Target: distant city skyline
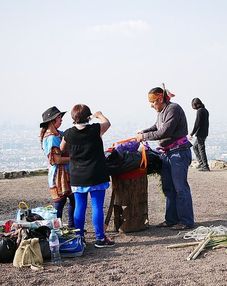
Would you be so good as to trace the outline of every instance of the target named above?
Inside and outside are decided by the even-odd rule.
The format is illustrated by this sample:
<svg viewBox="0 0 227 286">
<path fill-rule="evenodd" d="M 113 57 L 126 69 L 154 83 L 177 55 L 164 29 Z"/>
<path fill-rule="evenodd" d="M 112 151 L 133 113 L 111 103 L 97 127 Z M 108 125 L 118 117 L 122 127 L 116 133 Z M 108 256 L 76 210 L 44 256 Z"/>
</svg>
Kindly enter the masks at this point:
<svg viewBox="0 0 227 286">
<path fill-rule="evenodd" d="M 33 128 L 26 129 L 23 125 L 19 128 L 15 127 L 5 128 L 0 124 L 1 131 L 0 144 L 0 172 L 5 171 L 26 170 L 30 170 L 47 168 L 47 161 L 46 157 L 41 149 L 40 143 L 37 131 Z M 227 134 L 222 132 L 222 128 L 227 129 L 227 123 L 222 126 L 215 126 L 208 138 L 206 142 L 208 159 L 223 160 L 227 161 Z M 113 143 L 119 141 L 117 140 L 128 138 L 132 136 L 135 126 L 131 124 L 129 126 L 128 124 L 112 128 L 104 135 L 103 140 L 105 149 L 112 146 Z M 153 149 L 157 148 L 158 142 L 149 142 L 150 146 Z M 194 153 L 192 152 L 194 160 L 195 158 Z"/>
<path fill-rule="evenodd" d="M 130 123 L 142 128 L 155 121 L 156 113 L 150 109 L 146 94 L 152 87 L 159 86 L 163 82 L 176 96 L 173 100 L 183 107 L 188 118 L 190 129 L 196 114 L 191 107 L 191 100 L 195 97 L 200 97 L 210 112 L 211 126 L 216 122 L 220 123 L 226 120 L 227 97 L 225 90 L 227 58 L 227 38 L 226 34 L 227 20 L 227 1 L 223 0 L 171 0 L 114 0 L 110 1 L 98 0 L 69 1 L 51 0 L 39 1 L 19 0 L 0 0 L 0 35 L 1 39 L 0 52 L 0 84 L 1 104 L 0 123 L 25 124 L 39 127 L 42 112 L 54 104 L 61 110 L 70 110 L 75 103 L 84 103 L 90 106 L 93 112 L 100 110 L 112 121 L 114 127 Z M 71 124 L 70 114 L 66 113 L 63 127 Z"/>
</svg>

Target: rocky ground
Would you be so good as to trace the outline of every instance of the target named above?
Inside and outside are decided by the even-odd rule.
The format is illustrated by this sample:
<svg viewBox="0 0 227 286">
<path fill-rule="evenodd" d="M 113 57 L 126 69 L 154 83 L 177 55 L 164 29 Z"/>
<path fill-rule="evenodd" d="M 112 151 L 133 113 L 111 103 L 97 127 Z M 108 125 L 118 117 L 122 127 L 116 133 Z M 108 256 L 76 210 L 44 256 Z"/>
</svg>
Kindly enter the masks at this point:
<svg viewBox="0 0 227 286">
<path fill-rule="evenodd" d="M 184 233 L 167 229 L 161 229 L 154 226 L 163 220 L 165 205 L 165 199 L 160 189 L 158 178 L 151 176 L 149 180 L 149 221 L 150 227 L 145 231 L 124 234 L 114 233 L 113 228 L 113 221 L 111 220 L 108 234 L 116 240 L 116 247 L 109 249 L 94 249 L 94 238 L 90 220 L 90 207 L 87 214 L 88 219 L 86 227 L 88 231 L 87 238 L 87 248 L 83 257 L 71 259 L 65 259 L 61 267 L 53 266 L 49 263 L 44 263 L 44 270 L 38 271 L 33 271 L 29 268 L 18 270 L 10 263 L 1 265 L 0 285 L 73 285 L 144 285 L 148 286 L 159 285 L 180 285 L 184 286 L 221 285 L 227 285 L 227 254 L 224 249 L 210 250 L 204 251 L 195 261 L 186 261 L 187 256 L 192 252 L 193 247 L 178 249 L 166 249 L 169 244 L 185 242 L 182 237 Z M 190 167 L 189 180 L 193 196 L 194 208 L 197 226 L 217 226 L 222 225 L 227 226 L 227 170 L 213 170 L 209 172 L 200 172 Z M 15 217 L 18 201 L 27 200 L 31 206 L 45 205 L 51 203 L 47 189 L 47 177 L 44 175 L 24 178 L 0 180 L 0 220 Z M 106 200 L 105 212 L 107 212 L 111 191 L 109 188 Z"/>
</svg>

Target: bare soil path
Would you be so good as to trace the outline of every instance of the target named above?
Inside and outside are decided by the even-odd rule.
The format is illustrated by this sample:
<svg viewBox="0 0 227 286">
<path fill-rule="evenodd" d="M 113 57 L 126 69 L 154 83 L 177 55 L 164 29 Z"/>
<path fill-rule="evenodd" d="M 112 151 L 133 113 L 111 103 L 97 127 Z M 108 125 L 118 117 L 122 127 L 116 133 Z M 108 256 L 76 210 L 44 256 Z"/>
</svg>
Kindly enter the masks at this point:
<svg viewBox="0 0 227 286">
<path fill-rule="evenodd" d="M 174 286 L 178 285 L 194 286 L 213 285 L 222 286 L 227 285 L 227 255 L 223 249 L 204 251 L 195 261 L 186 261 L 187 257 L 194 247 L 179 249 L 166 249 L 167 245 L 175 243 L 185 242 L 182 238 L 184 232 L 179 233 L 170 229 L 158 229 L 154 225 L 164 220 L 165 199 L 159 187 L 159 179 L 152 176 L 149 179 L 149 222 L 150 226 L 146 231 L 123 234 L 113 232 L 113 221 L 111 221 L 108 234 L 113 236 L 116 242 L 116 247 L 109 249 L 94 249 L 94 237 L 90 219 L 90 207 L 87 214 L 87 248 L 83 257 L 64 260 L 62 267 L 56 267 L 48 263 L 44 263 L 44 270 L 36 272 L 28 268 L 20 270 L 14 268 L 12 264 L 0 264 L 1 273 L 0 278 L 0 285 L 54 285 L 70 285 L 143 285 L 150 286 L 157 285 Z M 209 172 L 200 172 L 190 167 L 189 176 L 189 181 L 193 195 L 194 209 L 197 225 L 214 226 L 222 225 L 227 226 L 227 170 L 213 170 Z M 47 176 L 42 176 L 6 180 L 0 180 L 0 220 L 15 217 L 18 201 L 25 200 L 33 206 L 45 205 L 51 203 L 47 189 Z M 105 211 L 107 211 L 111 190 L 107 192 Z"/>
</svg>

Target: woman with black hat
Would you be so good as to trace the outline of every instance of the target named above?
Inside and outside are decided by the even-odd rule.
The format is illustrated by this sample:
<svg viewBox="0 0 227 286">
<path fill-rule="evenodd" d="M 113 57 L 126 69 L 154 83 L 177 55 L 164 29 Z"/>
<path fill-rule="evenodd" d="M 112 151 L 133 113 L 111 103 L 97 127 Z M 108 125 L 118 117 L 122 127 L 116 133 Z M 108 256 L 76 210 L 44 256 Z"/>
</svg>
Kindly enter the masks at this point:
<svg viewBox="0 0 227 286">
<path fill-rule="evenodd" d="M 74 195 L 72 193 L 70 185 L 69 172 L 69 157 L 67 153 L 63 153 L 60 149 L 60 145 L 62 138 L 63 132 L 58 130 L 62 122 L 62 118 L 66 112 L 61 112 L 57 107 L 53 106 L 45 111 L 42 115 L 43 121 L 40 125 L 41 130 L 40 134 L 41 146 L 44 152 L 48 159 L 49 164 L 48 171 L 48 180 L 49 190 L 55 206 L 57 210 L 57 217 L 62 218 L 63 209 L 66 203 L 68 197 L 69 200 L 68 207 L 68 227 L 74 227 L 74 221 L 73 216 L 75 205 Z"/>
</svg>

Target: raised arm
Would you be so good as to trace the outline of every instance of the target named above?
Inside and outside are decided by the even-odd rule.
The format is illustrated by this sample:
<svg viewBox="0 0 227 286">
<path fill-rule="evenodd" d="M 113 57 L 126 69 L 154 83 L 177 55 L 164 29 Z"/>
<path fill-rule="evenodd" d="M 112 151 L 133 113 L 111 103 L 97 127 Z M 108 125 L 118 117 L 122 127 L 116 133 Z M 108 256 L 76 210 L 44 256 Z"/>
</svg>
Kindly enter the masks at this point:
<svg viewBox="0 0 227 286">
<path fill-rule="evenodd" d="M 100 121 L 100 136 L 101 136 L 108 130 L 111 125 L 110 121 L 103 115 L 101 111 L 97 111 L 99 112 L 95 112 L 93 115 L 93 117 L 99 119 Z"/>
</svg>

